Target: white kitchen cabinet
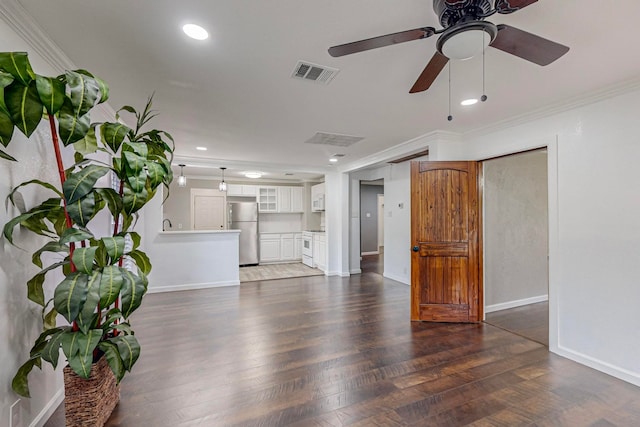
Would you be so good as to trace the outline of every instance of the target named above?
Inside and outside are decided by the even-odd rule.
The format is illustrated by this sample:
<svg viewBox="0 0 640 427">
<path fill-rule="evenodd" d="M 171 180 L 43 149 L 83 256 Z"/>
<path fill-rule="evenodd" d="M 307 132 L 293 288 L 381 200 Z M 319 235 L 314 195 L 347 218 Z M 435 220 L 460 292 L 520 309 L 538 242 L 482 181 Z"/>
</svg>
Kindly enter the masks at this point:
<svg viewBox="0 0 640 427">
<path fill-rule="evenodd" d="M 311 211 L 315 212 L 324 211 L 325 209 L 325 183 L 321 183 L 311 187 Z"/>
<path fill-rule="evenodd" d="M 281 260 L 281 238 L 280 234 L 276 233 L 271 233 L 267 234 L 260 234 L 260 262 L 275 262 Z"/>
<path fill-rule="evenodd" d="M 291 195 L 291 187 L 283 186 L 279 186 L 277 189 L 278 208 L 278 212 L 285 213 L 292 212 Z"/>
<path fill-rule="evenodd" d="M 257 186 L 253 185 L 235 184 L 231 184 L 227 183 L 227 196 L 244 197 L 251 197 L 255 198 L 257 191 Z"/>
<path fill-rule="evenodd" d="M 278 212 L 278 192 L 277 187 L 272 187 L 260 186 L 258 188 L 257 199 L 259 210 L 259 212 Z"/>
<path fill-rule="evenodd" d="M 302 233 L 260 233 L 260 263 L 294 261 L 302 259 Z"/>
<path fill-rule="evenodd" d="M 326 272 L 326 238 L 325 233 L 313 233 L 313 265 L 320 270 Z"/>
<path fill-rule="evenodd" d="M 304 212 L 304 187 L 291 187 L 291 212 Z"/>
</svg>

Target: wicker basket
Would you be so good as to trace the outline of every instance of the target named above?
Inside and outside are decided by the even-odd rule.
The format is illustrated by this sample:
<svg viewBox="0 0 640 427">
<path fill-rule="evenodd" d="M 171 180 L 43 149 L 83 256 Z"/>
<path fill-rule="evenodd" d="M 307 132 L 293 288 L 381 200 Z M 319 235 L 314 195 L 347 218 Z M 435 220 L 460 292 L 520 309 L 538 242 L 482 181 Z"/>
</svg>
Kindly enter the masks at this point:
<svg viewBox="0 0 640 427">
<path fill-rule="evenodd" d="M 93 364 L 90 379 L 84 379 L 75 374 L 69 366 L 64 368 L 65 399 L 65 418 L 67 427 L 103 427 L 120 399 L 120 387 L 106 360 L 106 357 L 101 357 L 98 362 Z"/>
</svg>

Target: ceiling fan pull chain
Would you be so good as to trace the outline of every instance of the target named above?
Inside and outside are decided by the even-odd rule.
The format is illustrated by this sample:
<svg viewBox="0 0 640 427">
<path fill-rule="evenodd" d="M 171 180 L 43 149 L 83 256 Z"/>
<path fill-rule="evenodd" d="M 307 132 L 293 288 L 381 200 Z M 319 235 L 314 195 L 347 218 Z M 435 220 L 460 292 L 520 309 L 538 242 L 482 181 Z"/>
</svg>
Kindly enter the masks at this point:
<svg viewBox="0 0 640 427">
<path fill-rule="evenodd" d="M 453 61 L 449 61 L 448 64 L 448 72 L 449 76 L 448 83 L 448 100 L 449 98 L 448 104 L 449 114 L 447 118 L 448 122 L 453 120 L 453 116 L 451 114 L 451 69 L 452 65 L 451 65 Z"/>
<path fill-rule="evenodd" d="M 481 101 L 484 102 L 488 99 L 487 98 L 485 87 L 485 60 L 485 53 L 486 49 L 483 49 L 482 54 L 482 80 L 483 88 L 482 92 Z"/>
</svg>

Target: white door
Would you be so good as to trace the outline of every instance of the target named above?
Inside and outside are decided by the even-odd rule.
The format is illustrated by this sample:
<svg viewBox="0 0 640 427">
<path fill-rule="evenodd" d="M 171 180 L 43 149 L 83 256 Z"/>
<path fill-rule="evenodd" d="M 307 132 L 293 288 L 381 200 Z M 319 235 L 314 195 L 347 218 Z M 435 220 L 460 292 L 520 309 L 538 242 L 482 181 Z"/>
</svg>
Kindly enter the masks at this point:
<svg viewBox="0 0 640 427">
<path fill-rule="evenodd" d="M 219 230 L 225 228 L 225 194 L 215 189 L 191 189 L 191 198 L 192 228 L 195 230 Z"/>
</svg>

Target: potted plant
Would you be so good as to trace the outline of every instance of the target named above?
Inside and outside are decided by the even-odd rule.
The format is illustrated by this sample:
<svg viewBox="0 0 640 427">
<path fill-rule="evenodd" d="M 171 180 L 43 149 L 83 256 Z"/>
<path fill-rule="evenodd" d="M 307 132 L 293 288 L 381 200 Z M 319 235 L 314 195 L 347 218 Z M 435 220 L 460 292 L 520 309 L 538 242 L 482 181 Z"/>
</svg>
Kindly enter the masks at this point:
<svg viewBox="0 0 640 427">
<path fill-rule="evenodd" d="M 156 115 L 151 109 L 152 97 L 141 112 L 127 105 L 117 112 L 115 122 L 90 123 L 89 112 L 94 106 L 108 99 L 108 87 L 103 81 L 85 70 L 68 71 L 57 77 L 35 75 L 25 52 L 0 52 L 0 144 L 0 157 L 10 161 L 17 161 L 3 149 L 11 143 L 15 128 L 29 138 L 43 119 L 49 123 L 52 146 L 60 178 L 59 185 L 34 179 L 15 186 L 7 200 L 14 205 L 17 192 L 25 186 L 38 185 L 50 191 L 52 196 L 5 223 L 3 237 L 14 245 L 13 231 L 20 226 L 47 239 L 46 243 L 31 255 L 33 263 L 41 270 L 27 282 L 27 298 L 42 307 L 43 331 L 35 341 L 28 360 L 20 367 L 12 382 L 13 391 L 23 396 L 30 396 L 27 377 L 35 365 L 40 368 L 43 360 L 57 367 L 61 347 L 68 364 L 65 374 L 75 385 L 65 384 L 67 421 L 70 425 L 70 393 L 78 387 L 78 378 L 89 379 L 101 369 L 95 367 L 96 361 L 113 374 L 113 384 L 118 383 L 138 359 L 140 347 L 128 320 L 141 303 L 147 288 L 147 276 L 151 269 L 150 260 L 140 248 L 141 235 L 132 230 L 139 211 L 154 195 L 161 185 L 168 186 L 172 179 L 171 163 L 174 139 L 165 131 L 141 129 Z M 108 211 L 113 219 L 113 228 L 108 235 L 95 235 L 90 222 L 102 211 Z M 65 277 L 55 287 L 52 295 L 48 295 L 44 285 L 47 273 L 60 269 Z M 121 123 L 118 115 L 123 112 L 134 114 L 136 121 L 134 130 Z M 64 166 L 61 149 L 74 150 L 74 164 Z M 43 265 L 42 255 L 46 252 L 58 254 L 59 261 Z M 78 425 L 89 424 L 83 415 L 71 414 Z M 101 423 L 105 422 L 118 399 L 118 395 L 110 398 L 111 407 Z M 57 325 L 58 315 L 62 315 L 69 324 Z"/>
</svg>

